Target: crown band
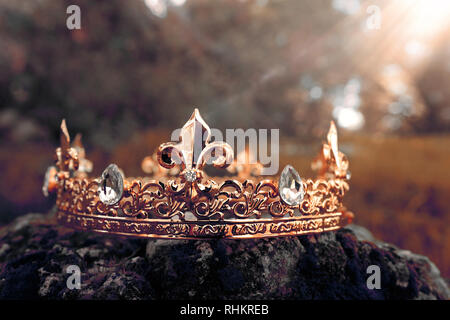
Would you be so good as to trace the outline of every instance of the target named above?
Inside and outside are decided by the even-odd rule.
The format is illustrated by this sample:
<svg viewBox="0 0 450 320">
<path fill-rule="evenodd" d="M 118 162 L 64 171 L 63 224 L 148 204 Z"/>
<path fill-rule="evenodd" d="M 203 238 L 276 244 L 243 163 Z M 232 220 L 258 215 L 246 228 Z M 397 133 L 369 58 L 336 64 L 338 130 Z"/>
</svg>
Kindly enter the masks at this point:
<svg viewBox="0 0 450 320">
<path fill-rule="evenodd" d="M 238 220 L 208 221 L 188 221 L 180 222 L 161 219 L 132 220 L 128 218 L 120 217 L 112 217 L 96 215 L 77 214 L 59 211 L 57 215 L 59 222 L 69 227 L 80 230 L 93 231 L 101 233 L 105 233 L 146 238 L 191 239 L 220 238 L 237 239 L 271 237 L 298 235 L 317 233 L 339 229 L 341 221 L 341 212 L 322 215 L 320 217 L 308 216 L 288 218 L 278 222 L 272 219 L 250 219 L 243 221 Z"/>
<path fill-rule="evenodd" d="M 239 167 L 233 161 L 233 149 L 224 142 L 209 142 L 209 128 L 196 110 L 181 131 L 179 143 L 163 143 L 155 155 L 143 160 L 143 170 L 153 176 L 142 178 L 125 178 L 123 173 L 115 164 L 107 167 L 100 178 L 94 179 L 87 176 L 93 165 L 87 160 L 79 136 L 71 147 L 64 119 L 61 127 L 61 145 L 56 152 L 56 167 L 51 167 L 47 172 L 43 190 L 45 194 L 56 192 L 57 218 L 59 223 L 75 229 L 137 237 L 181 239 L 229 238 L 254 238 L 309 234 L 335 230 L 350 222 L 353 216 L 342 204 L 343 197 L 348 188 L 348 160 L 337 148 L 337 133 L 333 122 L 328 135 L 328 142 L 324 144 L 318 158 L 313 163 L 313 168 L 318 171 L 319 178 L 302 180 L 292 166 L 287 166 L 280 175 L 279 181 L 254 178 L 261 166 L 255 165 L 246 165 Z M 212 179 L 201 169 L 210 161 L 215 167 L 226 168 L 236 176 L 231 178 L 223 177 Z M 203 137 L 206 131 L 205 141 L 198 140 L 199 134 Z M 193 148 L 198 141 L 198 152 Z"/>
</svg>

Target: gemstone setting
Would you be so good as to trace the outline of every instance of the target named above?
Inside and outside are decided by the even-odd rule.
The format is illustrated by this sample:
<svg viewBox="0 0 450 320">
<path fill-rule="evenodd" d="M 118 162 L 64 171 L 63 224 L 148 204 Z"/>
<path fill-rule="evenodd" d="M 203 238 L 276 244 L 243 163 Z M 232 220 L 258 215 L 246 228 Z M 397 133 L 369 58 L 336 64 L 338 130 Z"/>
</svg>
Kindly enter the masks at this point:
<svg viewBox="0 0 450 320">
<path fill-rule="evenodd" d="M 283 170 L 280 176 L 279 181 L 279 188 L 280 196 L 283 202 L 290 206 L 296 206 L 300 204 L 303 199 L 304 195 L 304 191 L 302 181 L 300 176 L 296 170 L 291 166 L 287 165 Z"/>
<path fill-rule="evenodd" d="M 110 164 L 102 173 L 98 191 L 99 198 L 101 202 L 107 205 L 113 205 L 117 203 L 121 198 L 123 194 L 124 186 L 124 179 L 122 174 L 119 168 L 114 164 Z"/>
<path fill-rule="evenodd" d="M 184 173 L 184 178 L 189 182 L 194 182 L 197 178 L 197 172 L 195 170 L 191 169 L 190 170 L 186 170 Z"/>
</svg>

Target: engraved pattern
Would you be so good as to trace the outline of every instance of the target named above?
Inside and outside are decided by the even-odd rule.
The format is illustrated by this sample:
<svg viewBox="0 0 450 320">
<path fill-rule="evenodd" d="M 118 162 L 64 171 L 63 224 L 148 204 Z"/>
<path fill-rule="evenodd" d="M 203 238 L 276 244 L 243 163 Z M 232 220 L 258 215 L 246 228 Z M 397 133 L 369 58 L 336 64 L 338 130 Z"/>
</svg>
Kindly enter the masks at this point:
<svg viewBox="0 0 450 320">
<path fill-rule="evenodd" d="M 233 225 L 232 228 L 232 234 L 235 235 L 244 235 L 248 234 L 253 235 L 260 233 L 264 234 L 266 231 L 266 224 L 262 223 L 254 223 L 250 224 L 243 224 Z"/>
<path fill-rule="evenodd" d="M 115 205 L 107 205 L 101 202 L 98 195 L 99 179 L 87 178 L 87 174 L 77 174 L 78 159 L 85 159 L 83 153 L 79 158 L 76 150 L 70 147 L 70 139 L 64 120 L 61 126 L 61 145 L 56 152 L 56 164 L 59 169 L 57 182 L 57 218 L 62 224 L 78 229 L 150 238 L 175 238 L 180 239 L 268 237 L 307 234 L 335 230 L 348 220 L 341 217 L 347 212 L 342 203 L 344 195 L 349 189 L 347 178 L 348 160 L 337 148 L 337 133 L 333 123 L 328 134 L 328 144 L 324 144 L 319 160 L 319 179 L 303 181 L 304 198 L 298 206 L 290 206 L 280 200 L 277 181 L 249 179 L 249 174 L 233 179 L 217 182 L 207 177 L 201 169 L 211 157 L 217 157 L 213 164 L 219 167 L 226 167 L 233 158 L 232 149 L 226 143 L 209 142 L 209 128 L 196 110 L 181 132 L 179 143 L 162 144 L 158 152 L 158 162 L 165 168 L 172 168 L 180 161 L 182 172 L 171 180 L 151 180 L 147 178 L 141 179 L 125 179 L 122 197 Z M 194 144 L 198 135 L 207 132 L 207 138 L 197 155 Z M 185 178 L 186 170 L 194 170 L 195 174 L 193 181 Z M 187 212 L 193 213 L 186 219 Z"/>
<path fill-rule="evenodd" d="M 320 217 L 312 217 L 292 218 L 288 221 L 274 222 L 269 219 L 257 223 L 225 224 L 216 224 L 212 222 L 204 224 L 197 222 L 181 223 L 168 220 L 166 223 L 154 221 L 148 219 L 141 222 L 122 220 L 114 220 L 116 217 L 80 215 L 62 212 L 58 212 L 57 217 L 58 221 L 63 224 L 73 228 L 98 232 L 106 232 L 138 237 L 157 238 L 193 239 L 210 238 L 226 238 L 235 239 L 253 237 L 272 237 L 292 235 L 300 235 L 321 232 L 335 229 L 339 226 L 340 220 L 340 214 L 334 214 L 330 216 Z"/>
</svg>

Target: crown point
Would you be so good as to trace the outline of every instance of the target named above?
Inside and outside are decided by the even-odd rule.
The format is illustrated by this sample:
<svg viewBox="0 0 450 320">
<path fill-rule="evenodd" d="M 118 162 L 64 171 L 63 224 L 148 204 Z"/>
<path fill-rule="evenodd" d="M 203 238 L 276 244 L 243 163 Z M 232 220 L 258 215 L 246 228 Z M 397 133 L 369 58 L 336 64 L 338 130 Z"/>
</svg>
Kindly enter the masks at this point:
<svg viewBox="0 0 450 320">
<path fill-rule="evenodd" d="M 191 116 L 188 121 L 187 121 L 183 127 L 183 128 L 187 128 L 193 126 L 197 126 L 202 127 L 206 130 L 209 131 L 209 127 L 204 120 L 201 115 L 198 109 L 196 108 L 195 108 Z"/>
<path fill-rule="evenodd" d="M 82 139 L 82 135 L 81 133 L 77 133 L 74 139 L 73 144 L 74 146 L 79 148 L 83 148 Z"/>
<path fill-rule="evenodd" d="M 340 166 L 339 152 L 338 149 L 338 140 L 337 129 L 335 124 L 333 120 L 330 123 L 330 127 L 327 136 L 328 144 L 330 147 L 334 157 L 337 165 Z"/>
<path fill-rule="evenodd" d="M 60 126 L 61 130 L 60 140 L 61 146 L 62 148 L 66 149 L 70 147 L 70 135 L 69 135 L 65 119 L 63 119 Z"/>
<path fill-rule="evenodd" d="M 330 135 L 331 134 L 336 134 L 337 136 L 337 129 L 334 121 L 332 119 L 330 122 L 330 126 L 328 134 Z"/>
<path fill-rule="evenodd" d="M 200 122 L 204 122 L 204 121 L 198 109 L 199 108 L 194 108 L 194 110 L 190 118 L 190 120 L 196 119 L 202 121 Z"/>
<path fill-rule="evenodd" d="M 65 119 L 62 119 L 60 127 L 62 131 L 67 131 L 67 124 Z"/>
</svg>

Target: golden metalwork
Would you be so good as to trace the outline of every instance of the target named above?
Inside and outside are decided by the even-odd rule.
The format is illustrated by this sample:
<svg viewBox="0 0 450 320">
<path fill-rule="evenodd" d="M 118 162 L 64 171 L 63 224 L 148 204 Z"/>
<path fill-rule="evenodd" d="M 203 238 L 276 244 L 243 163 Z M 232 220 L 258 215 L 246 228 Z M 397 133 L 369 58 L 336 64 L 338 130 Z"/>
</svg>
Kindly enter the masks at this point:
<svg viewBox="0 0 450 320">
<path fill-rule="evenodd" d="M 241 178 L 257 177 L 262 175 L 264 166 L 256 159 L 255 155 L 250 152 L 249 148 L 245 148 L 244 150 L 239 153 L 234 161 L 230 165 L 227 169 L 227 171 L 234 175 L 238 176 Z"/>
<path fill-rule="evenodd" d="M 332 178 L 349 179 L 349 170 L 348 172 L 349 163 L 347 157 L 343 153 L 338 150 L 338 143 L 337 130 L 335 125 L 333 121 L 331 121 L 330 128 L 327 137 L 327 143 L 322 145 L 322 150 L 319 155 L 317 159 L 312 163 L 312 168 L 318 172 L 319 177 Z"/>
<path fill-rule="evenodd" d="M 78 155 L 76 149 L 71 147 L 70 142 L 70 137 L 67 128 L 65 119 L 63 119 L 61 124 L 60 147 L 56 149 L 56 156 L 55 154 L 56 165 L 60 170 L 60 172 L 73 172 L 77 170 L 79 166 Z"/>
<path fill-rule="evenodd" d="M 88 173 L 92 172 L 93 168 L 93 164 L 90 160 L 86 159 L 86 155 L 84 147 L 82 143 L 82 138 L 81 134 L 77 134 L 72 144 L 72 147 L 76 150 L 78 158 L 78 170 L 76 170 L 76 175 L 81 178 L 87 177 Z"/>
<path fill-rule="evenodd" d="M 233 163 L 233 149 L 224 142 L 210 142 L 211 130 L 196 110 L 181 130 L 179 142 L 162 143 L 155 155 L 144 160 L 142 166 L 151 177 L 129 179 L 125 177 L 123 195 L 115 205 L 107 205 L 100 201 L 98 194 L 100 180 L 88 177 L 86 171 L 79 172 L 79 163 L 87 161 L 80 139 L 72 148 L 64 119 L 61 126 L 61 146 L 56 150 L 57 179 L 52 179 L 52 188 L 48 187 L 48 193 L 57 190 L 57 218 L 63 224 L 77 229 L 139 237 L 181 239 L 228 238 L 248 238 L 271 237 L 308 234 L 334 230 L 351 221 L 352 215 L 342 204 L 343 196 L 349 188 L 347 179 L 348 159 L 338 150 L 336 126 L 331 123 L 328 139 L 314 165 L 319 172 L 319 179 L 307 179 L 302 181 L 304 193 L 303 200 L 296 206 L 289 206 L 281 200 L 277 181 L 251 177 L 262 168 L 260 164 L 234 171 L 237 175 L 231 178 L 223 177 L 209 178 L 202 169 L 207 163 L 223 169 Z"/>
</svg>

